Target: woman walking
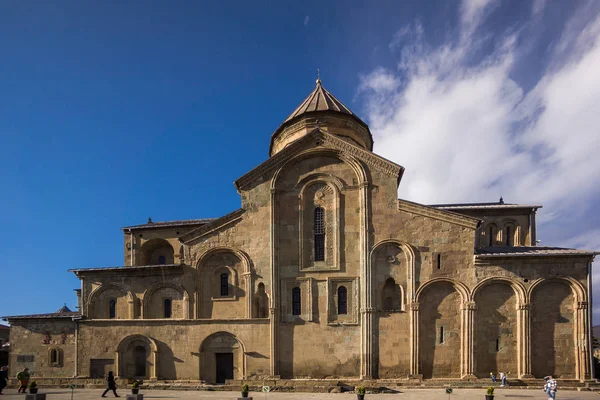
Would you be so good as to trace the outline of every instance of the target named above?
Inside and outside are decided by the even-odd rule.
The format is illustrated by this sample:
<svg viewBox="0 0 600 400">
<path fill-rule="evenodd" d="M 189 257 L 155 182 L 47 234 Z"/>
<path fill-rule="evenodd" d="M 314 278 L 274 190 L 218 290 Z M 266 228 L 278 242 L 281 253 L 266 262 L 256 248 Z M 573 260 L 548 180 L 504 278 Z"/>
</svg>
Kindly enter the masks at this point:
<svg viewBox="0 0 600 400">
<path fill-rule="evenodd" d="M 106 397 L 107 392 L 111 389 L 115 397 L 121 397 L 117 394 L 116 389 L 116 384 L 114 376 L 112 371 L 109 371 L 109 372 L 106 378 L 107 384 L 107 388 L 104 392 L 101 397 Z"/>
<path fill-rule="evenodd" d="M 0 395 L 3 395 L 2 391 L 7 385 L 7 381 L 8 377 L 7 368 L 6 366 L 2 366 L 1 368 L 0 366 Z"/>
</svg>

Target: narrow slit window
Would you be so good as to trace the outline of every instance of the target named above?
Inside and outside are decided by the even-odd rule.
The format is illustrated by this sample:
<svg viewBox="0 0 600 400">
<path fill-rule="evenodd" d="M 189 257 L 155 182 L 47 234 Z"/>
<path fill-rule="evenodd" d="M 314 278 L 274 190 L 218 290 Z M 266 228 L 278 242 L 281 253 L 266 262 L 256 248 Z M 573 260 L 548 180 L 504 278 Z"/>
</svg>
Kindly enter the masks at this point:
<svg viewBox="0 0 600 400">
<path fill-rule="evenodd" d="M 338 314 L 343 315 L 343 314 L 347 314 L 347 288 L 344 286 L 340 286 L 338 289 L 337 293 L 338 301 Z"/>
<path fill-rule="evenodd" d="M 506 228 L 506 245 L 508 246 L 512 246 L 511 233 L 511 228 L 512 227 L 508 226 Z"/>
<path fill-rule="evenodd" d="M 314 249 L 315 261 L 325 261 L 325 214 L 323 207 L 317 207 L 314 211 Z"/>
<path fill-rule="evenodd" d="M 164 302 L 164 318 L 171 318 L 172 314 L 172 300 L 170 299 L 165 299 Z"/>
<path fill-rule="evenodd" d="M 440 326 L 439 331 L 439 343 L 442 344 L 444 343 L 444 327 L 442 326 Z"/>
<path fill-rule="evenodd" d="M 497 352 L 499 351 L 500 347 L 499 339 L 496 339 L 495 346 Z"/>
<path fill-rule="evenodd" d="M 162 256 L 159 256 L 158 263 L 159 265 L 163 265 L 166 264 L 166 259 L 164 255 L 160 255 Z"/>
<path fill-rule="evenodd" d="M 229 295 L 229 291 L 228 274 L 223 272 L 220 276 L 220 295 L 223 296 L 227 296 Z"/>
<path fill-rule="evenodd" d="M 54 349 L 52 350 L 51 351 L 51 363 L 54 364 L 58 364 L 58 350 Z"/>
<path fill-rule="evenodd" d="M 294 287 L 292 290 L 292 315 L 301 315 L 301 291 L 299 287 Z"/>
<path fill-rule="evenodd" d="M 437 254 L 437 268 L 438 270 L 441 269 L 441 254 Z"/>
<path fill-rule="evenodd" d="M 494 243 L 493 242 L 493 228 L 491 225 L 489 228 L 489 246 L 492 247 Z"/>
<path fill-rule="evenodd" d="M 116 300 L 112 299 L 109 302 L 109 317 L 110 319 L 114 319 L 116 316 Z"/>
</svg>

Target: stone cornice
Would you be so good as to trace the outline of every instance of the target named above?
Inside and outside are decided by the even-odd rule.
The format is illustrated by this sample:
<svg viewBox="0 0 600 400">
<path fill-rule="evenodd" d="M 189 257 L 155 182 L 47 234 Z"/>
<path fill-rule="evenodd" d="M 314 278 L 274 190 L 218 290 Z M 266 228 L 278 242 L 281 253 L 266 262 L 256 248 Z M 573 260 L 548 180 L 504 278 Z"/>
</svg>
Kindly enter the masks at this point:
<svg viewBox="0 0 600 400">
<path fill-rule="evenodd" d="M 213 221 L 194 230 L 185 234 L 179 238 L 179 241 L 186 245 L 191 244 L 202 237 L 215 231 L 222 229 L 223 227 L 241 219 L 246 210 L 242 209 L 239 209 L 235 211 L 222 217 L 218 218 Z"/>
<path fill-rule="evenodd" d="M 403 167 L 373 153 L 363 149 L 318 129 L 316 129 L 309 134 L 299 139 L 235 181 L 236 188 L 240 191 L 259 179 L 269 172 L 280 167 L 300 151 L 304 149 L 311 143 L 317 142 L 326 148 L 336 150 L 354 157 L 360 160 L 370 167 L 396 177 L 399 182 L 404 171 Z"/>
<path fill-rule="evenodd" d="M 480 222 L 478 219 L 447 211 L 442 210 L 416 203 L 401 199 L 397 199 L 397 204 L 398 210 L 431 218 L 451 223 L 472 229 L 476 229 Z"/>
</svg>

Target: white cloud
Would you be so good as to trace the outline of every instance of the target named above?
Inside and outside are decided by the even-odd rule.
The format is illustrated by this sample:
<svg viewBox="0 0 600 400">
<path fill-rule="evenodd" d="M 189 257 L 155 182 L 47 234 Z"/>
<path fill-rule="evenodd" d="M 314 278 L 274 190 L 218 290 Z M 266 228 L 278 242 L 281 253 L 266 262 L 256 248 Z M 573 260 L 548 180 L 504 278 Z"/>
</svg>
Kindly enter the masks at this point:
<svg viewBox="0 0 600 400">
<path fill-rule="evenodd" d="M 306 28 L 310 20 L 310 16 L 305 16 L 304 21 L 304 25 Z"/>
<path fill-rule="evenodd" d="M 502 195 L 509 202 L 541 203 L 545 206 L 539 216 L 539 232 L 543 234 L 544 224 L 552 221 L 552 226 L 573 226 L 589 217 L 586 213 L 592 201 L 600 201 L 600 123 L 600 25 L 599 8 L 576 11 L 568 22 L 547 66 L 532 89 L 526 91 L 513 77 L 515 62 L 529 49 L 518 47 L 520 33 L 505 36 L 475 65 L 467 58 L 487 39 L 473 34 L 492 11 L 489 1 L 464 1 L 459 10 L 460 24 L 457 39 L 432 48 L 424 39 L 423 28 L 419 23 L 400 29 L 392 39 L 390 49 L 399 56 L 397 71 L 380 67 L 361 77 L 359 93 L 364 98 L 369 124 L 374 135 L 376 152 L 407 167 L 399 191 L 401 197 L 424 203 L 495 201 Z M 554 235 L 554 242 L 545 245 L 576 245 L 600 250 L 600 241 L 578 242 L 567 236 L 574 229 L 565 229 L 565 234 Z M 538 17 L 545 4 L 534 4 L 532 18 Z M 584 237 L 600 235 L 596 232 L 579 232 Z M 593 279 L 600 284 L 600 270 Z"/>
</svg>

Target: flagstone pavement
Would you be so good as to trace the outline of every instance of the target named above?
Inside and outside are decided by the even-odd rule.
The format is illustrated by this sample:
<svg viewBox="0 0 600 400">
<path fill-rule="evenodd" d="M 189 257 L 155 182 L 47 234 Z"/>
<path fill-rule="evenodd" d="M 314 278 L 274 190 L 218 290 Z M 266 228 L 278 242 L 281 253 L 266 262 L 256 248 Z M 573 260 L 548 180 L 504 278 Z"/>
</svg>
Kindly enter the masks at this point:
<svg viewBox="0 0 600 400">
<path fill-rule="evenodd" d="M 485 400 L 485 389 L 455 389 L 451 395 L 446 394 L 444 389 L 405 389 L 396 394 L 367 394 L 364 400 L 438 400 Z M 144 400 L 184 400 L 213 399 L 234 400 L 241 396 L 238 392 L 225 392 L 167 390 L 143 390 Z M 354 400 L 357 396 L 353 393 L 330 394 L 324 393 L 283 393 L 279 392 L 265 393 L 250 392 L 250 396 L 255 400 L 298 400 L 303 399 L 344 400 Z M 495 400 L 502 400 L 506 399 L 515 400 L 546 400 L 548 396 L 540 389 L 539 390 L 529 389 L 496 389 Z M 556 400 L 600 399 L 600 394 L 595 392 L 562 391 L 558 390 Z M 73 393 L 73 400 L 99 400 L 103 390 L 99 389 L 75 389 Z M 46 393 L 46 400 L 71 400 L 71 389 L 52 389 L 44 390 L 40 389 L 40 393 Z M 1 400 L 25 400 L 25 396 L 17 393 L 15 389 L 5 389 Z M 124 400 L 129 391 L 121 390 L 119 393 Z M 114 398 L 110 392 L 106 399 Z"/>
</svg>

